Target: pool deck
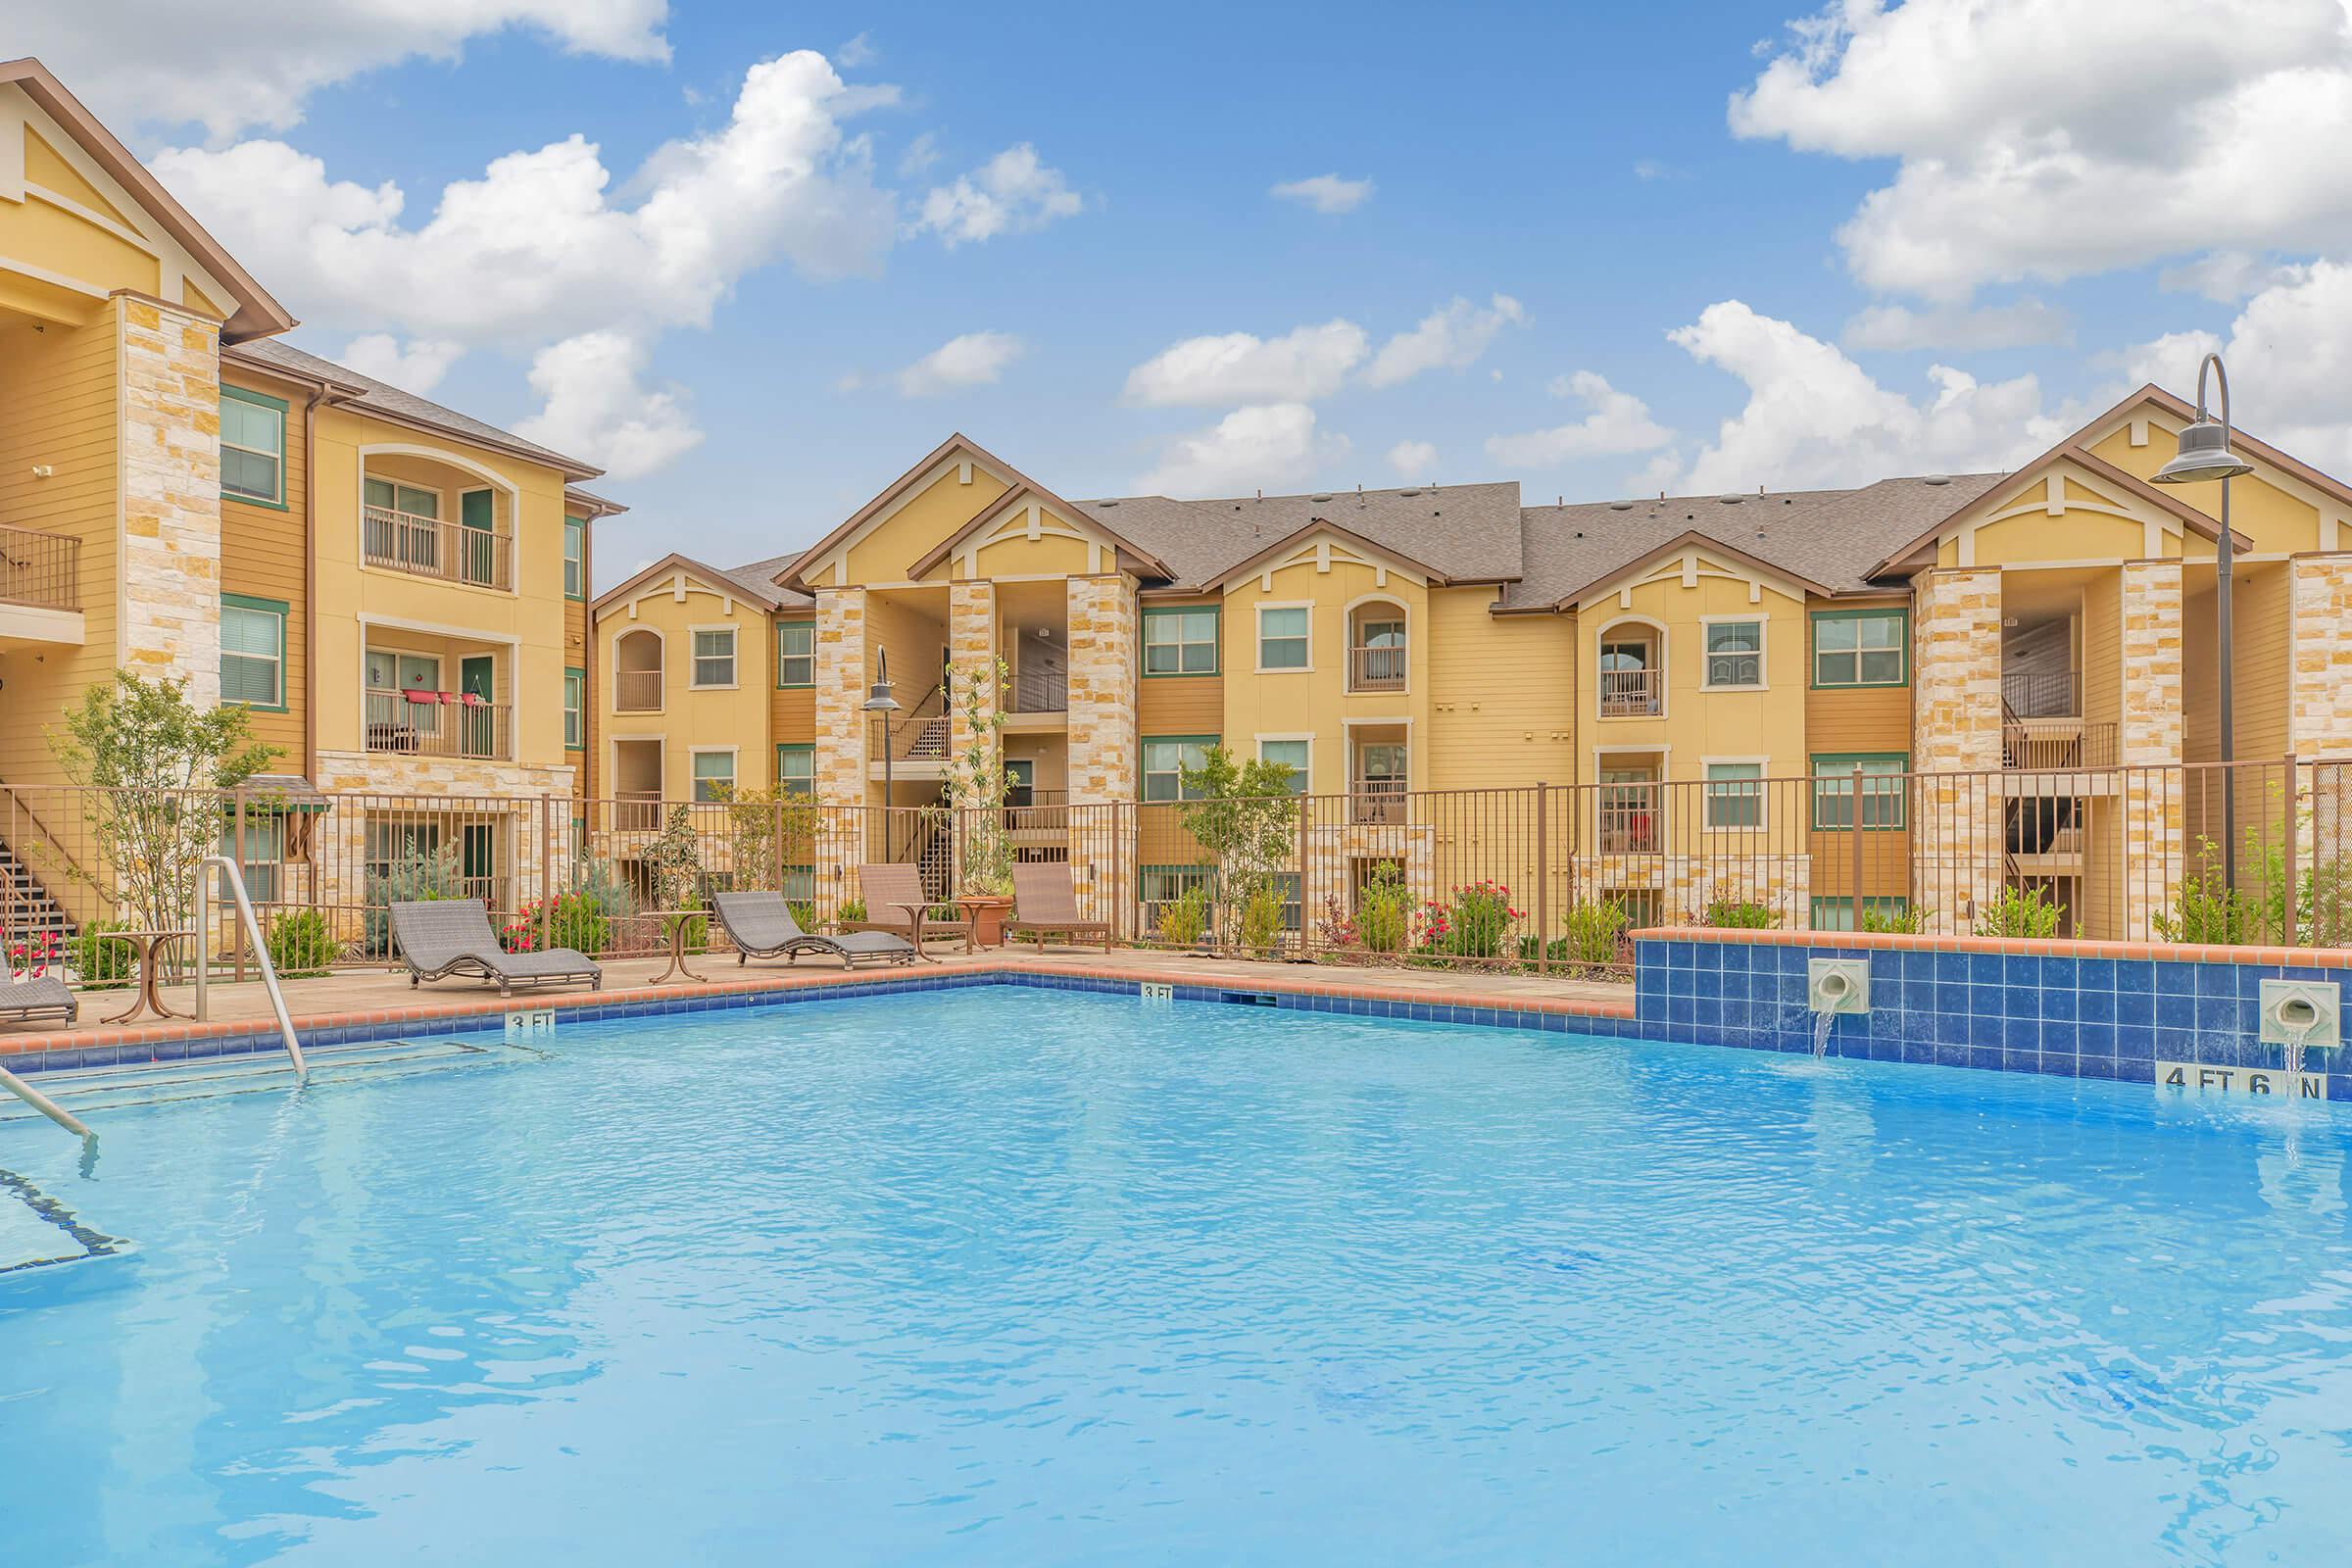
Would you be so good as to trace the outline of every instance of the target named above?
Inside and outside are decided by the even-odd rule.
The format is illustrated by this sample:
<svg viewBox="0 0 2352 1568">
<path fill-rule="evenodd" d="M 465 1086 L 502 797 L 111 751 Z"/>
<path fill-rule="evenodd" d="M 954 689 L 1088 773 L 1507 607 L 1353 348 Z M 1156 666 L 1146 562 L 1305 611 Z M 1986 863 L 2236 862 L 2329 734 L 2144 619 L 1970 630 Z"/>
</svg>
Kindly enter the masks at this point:
<svg viewBox="0 0 2352 1568">
<path fill-rule="evenodd" d="M 526 992 L 503 1000 L 493 985 L 455 979 L 413 989 L 404 974 L 364 970 L 283 983 L 283 994 L 298 1036 L 318 1030 L 479 1015 L 487 1028 L 505 1011 L 814 989 L 876 979 L 965 973 L 1059 974 L 1102 979 L 1624 1018 L 1634 1016 L 1634 987 L 1623 983 L 1534 975 L 1284 963 L 1169 956 L 1138 951 L 1096 952 L 990 950 L 968 955 L 935 943 L 928 961 L 909 969 L 862 967 L 853 972 L 816 958 L 796 966 L 759 961 L 739 968 L 726 954 L 695 958 L 690 966 L 702 979 L 657 983 L 664 958 L 621 958 L 605 962 L 606 988 Z M 267 992 L 258 982 L 212 984 L 207 1024 L 192 1021 L 193 987 L 164 987 L 164 1000 L 180 1017 L 117 1025 L 99 1021 L 130 1004 L 129 991 L 81 992 L 82 1021 L 69 1029 L 49 1023 L 0 1027 L 0 1063 L 25 1053 L 156 1043 L 249 1033 L 271 1017 Z"/>
</svg>

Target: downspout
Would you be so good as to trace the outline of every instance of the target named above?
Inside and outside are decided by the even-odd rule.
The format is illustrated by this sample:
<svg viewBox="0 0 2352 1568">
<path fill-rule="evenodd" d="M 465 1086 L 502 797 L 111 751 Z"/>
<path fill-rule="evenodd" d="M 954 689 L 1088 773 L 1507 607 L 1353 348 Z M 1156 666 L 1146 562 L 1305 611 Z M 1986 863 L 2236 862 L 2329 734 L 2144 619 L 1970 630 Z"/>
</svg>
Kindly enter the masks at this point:
<svg viewBox="0 0 2352 1568">
<path fill-rule="evenodd" d="M 306 700 L 304 707 L 304 753 L 302 776 L 318 787 L 318 707 L 319 703 L 318 642 L 319 622 L 317 584 L 317 460 L 316 437 L 318 408 L 327 389 L 320 384 L 306 398 L 304 425 L 305 466 L 305 538 L 304 542 Z"/>
</svg>

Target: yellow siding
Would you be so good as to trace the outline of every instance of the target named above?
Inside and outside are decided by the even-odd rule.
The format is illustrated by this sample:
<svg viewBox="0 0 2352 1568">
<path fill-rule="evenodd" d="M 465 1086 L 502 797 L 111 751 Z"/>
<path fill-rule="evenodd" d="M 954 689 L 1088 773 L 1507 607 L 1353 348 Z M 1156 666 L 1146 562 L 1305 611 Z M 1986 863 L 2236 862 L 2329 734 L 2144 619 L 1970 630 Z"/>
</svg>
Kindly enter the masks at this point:
<svg viewBox="0 0 2352 1568">
<path fill-rule="evenodd" d="M 619 785 L 612 771 L 613 743 L 637 739 L 660 738 L 663 747 L 662 790 L 668 799 L 687 800 L 692 794 L 691 753 L 696 749 L 737 749 L 737 785 L 745 790 L 764 788 L 771 782 L 774 760 L 767 726 L 773 687 L 773 654 L 767 613 L 717 587 L 687 576 L 682 601 L 667 579 L 649 586 L 628 604 L 609 606 L 597 623 L 597 695 L 601 776 Z M 615 712 L 615 644 L 621 636 L 646 628 L 661 633 L 664 647 L 662 708 L 655 712 Z M 736 682 L 732 688 L 693 688 L 693 628 L 732 626 L 737 632 Z"/>
<path fill-rule="evenodd" d="M 985 507 L 1005 492 L 1006 485 L 976 465 L 970 466 L 967 483 L 956 466 L 951 464 L 944 475 L 914 495 L 852 544 L 848 554 L 848 585 L 906 582 L 909 567 L 976 515 Z M 945 567 L 931 575 L 945 581 Z"/>
<path fill-rule="evenodd" d="M 1219 646 L 1220 674 L 1205 676 L 1152 676 L 1139 678 L 1136 689 L 1138 737 L 1211 734 L 1223 736 L 1225 727 L 1223 662 L 1228 656 L 1225 647 Z M 1183 599 L 1152 599 L 1145 609 L 1214 607 L 1222 602 L 1214 596 Z M 1142 616 L 1139 612 L 1137 638 L 1141 658 Z"/>
<path fill-rule="evenodd" d="M 2252 540 L 2252 554 L 2285 554 L 2337 548 L 2334 539 L 2322 538 L 2319 510 L 2282 487 L 2290 482 L 2283 475 L 2266 474 L 2266 466 L 2249 456 L 2257 471 L 2230 481 L 2231 528 Z M 2150 424 L 2144 446 L 2130 445 L 2131 428 L 2128 422 L 2091 448 L 2094 455 L 2146 480 L 2178 451 L 2177 435 Z M 2168 494 L 2217 519 L 2221 506 L 2218 482 L 2172 487 Z M 2211 554 L 2208 548 L 2189 553 Z"/>
<path fill-rule="evenodd" d="M 1799 771 L 1810 773 L 1812 757 L 1846 754 L 1898 754 L 1908 757 L 1912 750 L 1914 687 L 1811 688 L 1810 630 L 1808 625 L 1805 708 L 1806 765 Z M 1854 886 L 1854 836 L 1848 832 L 1811 830 L 1811 803 L 1808 797 L 1802 808 L 1807 811 L 1811 897 L 1849 897 Z M 1862 839 L 1861 892 L 1870 897 L 1908 897 L 1911 883 L 1907 834 L 1868 833 Z M 1817 610 L 1908 607 L 1908 598 L 1810 600 L 1807 613 Z"/>
<path fill-rule="evenodd" d="M 1346 787 L 1352 767 L 1348 738 L 1349 723 L 1409 725 L 1407 759 L 1411 788 L 1428 788 L 1427 726 L 1429 696 L 1430 614 L 1428 590 L 1391 570 L 1382 584 L 1378 567 L 1334 558 L 1327 571 L 1310 560 L 1272 571 L 1270 590 L 1258 574 L 1234 584 L 1225 596 L 1221 626 L 1225 739 L 1240 757 L 1255 756 L 1256 736 L 1312 736 L 1310 782 L 1316 792 L 1336 792 Z M 1376 598 L 1395 602 L 1405 610 L 1407 652 L 1405 691 L 1354 692 L 1348 691 L 1348 606 Z M 1302 605 L 1309 609 L 1309 668 L 1261 672 L 1258 663 L 1258 610 Z"/>
<path fill-rule="evenodd" d="M 870 592 L 866 600 L 866 629 L 869 661 L 868 679 L 872 679 L 874 654 L 885 651 L 897 701 L 911 711 L 940 681 L 946 646 L 947 592 L 942 588 Z"/>
<path fill-rule="evenodd" d="M 249 718 L 254 736 L 280 751 L 274 768 L 302 772 L 306 767 L 304 718 L 310 697 L 307 639 L 307 453 L 303 439 L 303 388 L 239 371 L 223 377 L 224 382 L 287 402 L 284 490 L 287 505 L 282 509 L 255 505 L 224 495 L 222 499 L 222 592 L 278 601 L 287 605 L 285 684 L 286 712 L 254 711 Z"/>
<path fill-rule="evenodd" d="M 2291 653 L 2290 569 L 2282 563 L 2236 568 L 2233 602 L 2234 740 L 2237 759 L 2270 760 L 2284 757 L 2288 746 L 2288 696 Z"/>
<path fill-rule="evenodd" d="M 1428 784 L 1438 790 L 1527 786 L 1541 782 L 1567 784 L 1576 780 L 1577 627 L 1574 615 L 1494 616 L 1489 612 L 1499 590 L 1482 587 L 1440 589 L 1430 595 L 1429 635 L 1430 701 Z"/>
<path fill-rule="evenodd" d="M 117 417 L 116 403 L 117 350 L 112 319 L 77 328 L 50 325 L 43 331 L 22 321 L 0 328 L 0 524 L 72 535 L 79 541 L 78 591 L 84 617 L 83 647 L 0 648 L 0 780 L 21 785 L 60 780 L 44 732 L 87 685 L 109 679 L 116 658 Z M 37 465 L 53 470 L 45 479 L 32 474 Z"/>
</svg>

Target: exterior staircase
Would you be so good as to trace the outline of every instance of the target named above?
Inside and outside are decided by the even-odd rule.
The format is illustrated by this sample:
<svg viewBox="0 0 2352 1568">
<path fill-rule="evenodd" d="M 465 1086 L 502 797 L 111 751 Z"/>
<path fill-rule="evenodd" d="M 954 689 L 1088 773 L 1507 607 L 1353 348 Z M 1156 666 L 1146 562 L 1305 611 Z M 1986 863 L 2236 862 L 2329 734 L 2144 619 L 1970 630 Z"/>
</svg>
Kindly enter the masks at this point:
<svg viewBox="0 0 2352 1568">
<path fill-rule="evenodd" d="M 952 835 L 935 823 L 926 827 L 917 854 L 922 888 L 927 897 L 944 901 L 953 890 L 954 864 Z"/>
<path fill-rule="evenodd" d="M 34 872 L 31 866 L 7 843 L 0 840 L 0 949 L 14 949 L 18 944 L 53 935 L 72 937 L 77 929 L 74 920 Z"/>
</svg>

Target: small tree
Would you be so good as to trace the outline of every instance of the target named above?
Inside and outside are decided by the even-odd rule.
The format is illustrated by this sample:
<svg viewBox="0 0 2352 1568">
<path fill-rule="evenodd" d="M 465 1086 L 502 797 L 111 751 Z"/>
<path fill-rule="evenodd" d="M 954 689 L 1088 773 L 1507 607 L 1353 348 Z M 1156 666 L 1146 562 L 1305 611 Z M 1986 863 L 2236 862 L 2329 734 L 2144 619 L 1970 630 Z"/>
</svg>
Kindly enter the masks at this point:
<svg viewBox="0 0 2352 1568">
<path fill-rule="evenodd" d="M 727 806 L 730 884 L 739 889 L 780 889 L 789 862 L 792 850 L 810 851 L 817 814 L 815 803 L 806 792 L 781 783 L 765 789 L 722 789 L 721 798 Z"/>
<path fill-rule="evenodd" d="M 85 883 L 137 926 L 157 930 L 182 929 L 189 920 L 196 871 L 203 858 L 220 851 L 224 808 L 218 791 L 241 786 L 278 755 L 277 749 L 251 740 L 246 710 L 232 705 L 202 710 L 187 700 L 184 680 L 152 680 L 118 670 L 111 684 L 92 686 L 49 734 L 52 752 L 71 782 L 83 787 L 80 809 L 95 858 L 90 864 L 61 866 L 61 872 Z"/>
<path fill-rule="evenodd" d="M 1002 695 L 1009 685 L 1010 673 L 1006 662 L 999 656 L 975 673 L 950 672 L 951 705 L 959 708 L 971 740 L 947 770 L 942 784 L 945 807 L 961 823 L 960 889 L 966 896 L 1000 898 L 1010 895 L 1014 845 L 1004 813 L 1009 785 L 1001 739 L 1005 722 Z M 983 699 L 993 678 L 997 700 L 991 704 Z"/>
<path fill-rule="evenodd" d="M 1294 770 L 1289 764 L 1257 759 L 1238 763 L 1227 747 L 1217 743 L 1205 749 L 1200 767 L 1180 763 L 1179 820 L 1213 865 L 1212 899 L 1231 929 L 1263 895 L 1271 892 L 1274 876 L 1293 856 L 1299 814 L 1299 801 L 1291 791 Z"/>
<path fill-rule="evenodd" d="M 650 847 L 649 859 L 657 907 L 663 909 L 699 908 L 699 885 L 703 870 L 701 849 L 691 806 L 681 801 L 670 808 L 663 831 Z"/>
</svg>

